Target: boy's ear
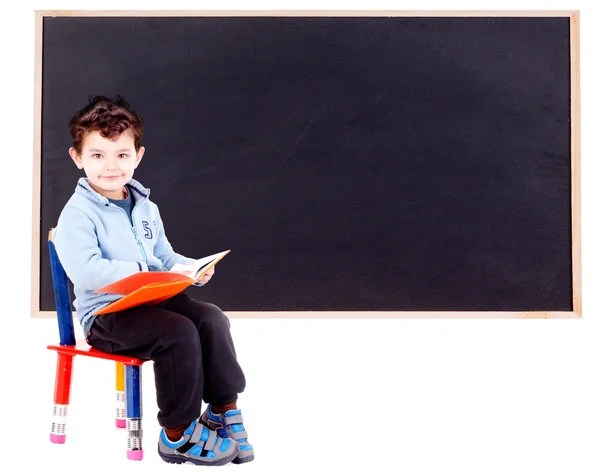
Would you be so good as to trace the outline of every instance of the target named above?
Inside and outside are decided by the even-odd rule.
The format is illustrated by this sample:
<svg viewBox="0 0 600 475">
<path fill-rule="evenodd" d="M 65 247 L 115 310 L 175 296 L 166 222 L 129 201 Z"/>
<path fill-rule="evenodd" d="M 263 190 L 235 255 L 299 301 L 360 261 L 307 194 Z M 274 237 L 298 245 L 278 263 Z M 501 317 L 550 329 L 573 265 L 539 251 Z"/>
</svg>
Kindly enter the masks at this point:
<svg viewBox="0 0 600 475">
<path fill-rule="evenodd" d="M 136 155 L 136 160 L 134 166 L 134 168 L 138 168 L 137 167 L 141 161 L 143 156 L 145 152 L 145 147 L 143 146 L 141 146 L 138 151 Z"/>
<path fill-rule="evenodd" d="M 81 158 L 77 153 L 76 149 L 74 147 L 70 147 L 69 150 L 69 154 L 72 159 L 78 168 L 82 170 L 83 166 Z"/>
</svg>

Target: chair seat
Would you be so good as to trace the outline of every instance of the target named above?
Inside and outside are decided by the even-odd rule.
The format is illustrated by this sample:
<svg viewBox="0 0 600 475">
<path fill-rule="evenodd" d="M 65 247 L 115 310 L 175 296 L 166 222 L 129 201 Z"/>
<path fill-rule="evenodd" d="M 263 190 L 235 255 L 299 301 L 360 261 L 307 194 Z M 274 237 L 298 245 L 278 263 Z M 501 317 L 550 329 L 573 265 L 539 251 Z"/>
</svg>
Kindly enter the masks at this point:
<svg viewBox="0 0 600 475">
<path fill-rule="evenodd" d="M 47 348 L 58 352 L 59 353 L 70 355 L 80 355 L 97 358 L 105 359 L 122 363 L 128 365 L 140 366 L 148 360 L 122 355 L 115 355 L 99 351 L 88 345 L 86 341 L 82 339 L 76 341 L 76 345 L 48 345 Z"/>
</svg>

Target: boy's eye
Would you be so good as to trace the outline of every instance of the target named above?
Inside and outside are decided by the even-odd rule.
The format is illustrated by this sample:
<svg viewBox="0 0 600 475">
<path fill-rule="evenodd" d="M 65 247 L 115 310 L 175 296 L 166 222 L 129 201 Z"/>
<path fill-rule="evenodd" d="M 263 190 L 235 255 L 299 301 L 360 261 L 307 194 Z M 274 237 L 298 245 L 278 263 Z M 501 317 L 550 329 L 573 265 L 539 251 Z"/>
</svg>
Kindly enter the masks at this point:
<svg viewBox="0 0 600 475">
<path fill-rule="evenodd" d="M 101 154 L 97 153 L 96 153 L 91 156 L 94 158 L 101 158 L 102 156 Z"/>
<path fill-rule="evenodd" d="M 119 157 L 120 158 L 127 158 L 127 154 L 123 153 L 124 154 L 120 154 Z"/>
</svg>

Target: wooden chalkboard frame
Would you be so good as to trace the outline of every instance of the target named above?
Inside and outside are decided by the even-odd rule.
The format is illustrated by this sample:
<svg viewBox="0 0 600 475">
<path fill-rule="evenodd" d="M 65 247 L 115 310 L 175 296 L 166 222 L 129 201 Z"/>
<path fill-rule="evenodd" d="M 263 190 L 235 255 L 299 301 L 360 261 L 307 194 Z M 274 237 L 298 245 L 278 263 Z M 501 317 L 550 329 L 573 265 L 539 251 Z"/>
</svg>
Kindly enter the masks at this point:
<svg viewBox="0 0 600 475">
<path fill-rule="evenodd" d="M 581 217 L 580 126 L 580 77 L 579 10 L 521 10 L 517 11 L 485 10 L 462 10 L 348 11 L 257 11 L 230 11 L 124 10 L 120 11 L 100 10 L 35 10 L 34 130 L 32 240 L 31 281 L 31 317 L 56 317 L 56 312 L 41 311 L 39 299 L 40 287 L 40 251 L 41 239 L 46 239 L 47 230 L 40 230 L 41 204 L 41 130 L 43 21 L 44 17 L 96 17 L 159 16 L 163 17 L 216 16 L 225 17 L 248 16 L 315 17 L 319 16 L 398 17 L 426 16 L 431 17 L 562 17 L 570 19 L 571 111 L 571 204 L 572 240 L 572 311 L 460 312 L 426 312 L 404 311 L 368 312 L 359 311 L 297 312 L 233 312 L 225 310 L 230 317 L 321 318 L 582 318 Z"/>
</svg>

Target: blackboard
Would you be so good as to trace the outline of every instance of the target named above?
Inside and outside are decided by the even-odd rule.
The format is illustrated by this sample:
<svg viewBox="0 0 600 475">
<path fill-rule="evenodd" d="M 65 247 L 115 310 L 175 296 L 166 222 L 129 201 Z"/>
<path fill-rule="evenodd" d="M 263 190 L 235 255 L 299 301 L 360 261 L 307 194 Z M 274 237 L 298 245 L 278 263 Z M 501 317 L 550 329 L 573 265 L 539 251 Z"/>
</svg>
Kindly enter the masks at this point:
<svg viewBox="0 0 600 475">
<path fill-rule="evenodd" d="M 32 309 L 35 315 L 52 314 L 54 307 L 46 238 L 81 174 L 69 158 L 68 120 L 93 95 L 122 96 L 144 117 L 146 154 L 134 177 L 151 189 L 151 198 L 161 209 L 168 237 L 176 250 L 194 258 L 231 248 L 209 285 L 188 291 L 236 315 L 337 315 L 581 317 L 581 284 L 579 152 L 578 12 L 525 12 L 497 14 L 432 12 L 308 14 L 284 12 L 270 15 L 187 13 L 36 12 L 38 25 L 36 83 L 36 147 L 34 159 L 34 223 Z"/>
</svg>

